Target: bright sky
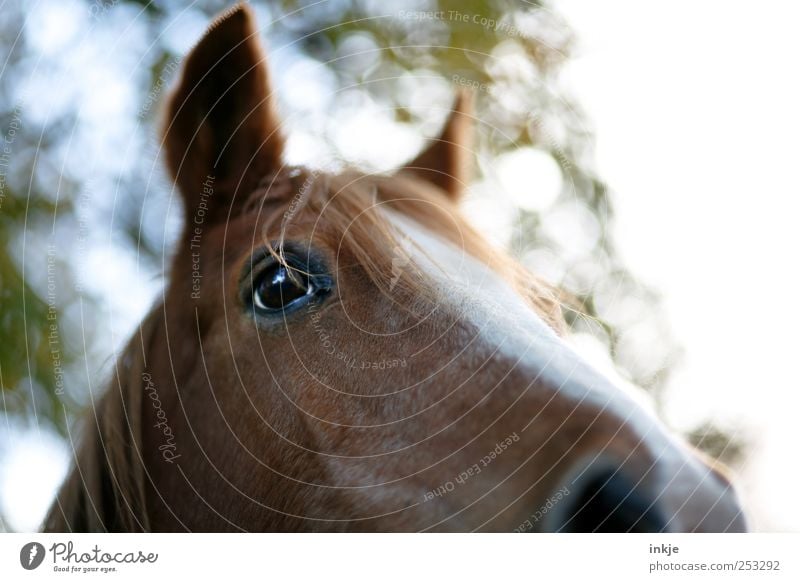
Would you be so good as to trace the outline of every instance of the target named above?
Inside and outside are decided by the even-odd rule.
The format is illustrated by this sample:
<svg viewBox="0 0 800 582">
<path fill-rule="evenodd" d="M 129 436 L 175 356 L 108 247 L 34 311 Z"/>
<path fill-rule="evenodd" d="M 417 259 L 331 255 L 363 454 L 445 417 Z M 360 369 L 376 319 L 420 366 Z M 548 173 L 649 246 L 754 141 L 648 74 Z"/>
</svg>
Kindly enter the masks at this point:
<svg viewBox="0 0 800 582">
<path fill-rule="evenodd" d="M 581 38 L 579 56 L 568 66 L 565 77 L 596 126 L 598 169 L 613 189 L 617 217 L 614 232 L 625 260 L 640 277 L 662 291 L 675 333 L 685 349 L 685 361 L 669 386 L 669 417 L 676 426 L 689 425 L 706 415 L 742 424 L 755 446 L 743 480 L 747 502 L 758 509 L 759 524 L 767 529 L 800 530 L 800 502 L 796 495 L 800 466 L 797 462 L 797 415 L 800 408 L 800 382 L 796 370 L 800 313 L 791 306 L 800 285 L 797 252 L 800 247 L 800 189 L 795 175 L 800 159 L 800 79 L 797 74 L 797 57 L 800 53 L 800 4 L 784 2 L 677 1 L 666 3 L 607 0 L 562 0 L 556 4 Z"/>
<path fill-rule="evenodd" d="M 766 529 L 800 530 L 800 504 L 795 493 L 800 474 L 796 456 L 796 416 L 800 407 L 800 383 L 793 369 L 800 315 L 787 304 L 800 284 L 794 251 L 800 247 L 800 231 L 793 225 L 800 210 L 800 193 L 792 178 L 800 153 L 796 137 L 800 132 L 800 90 L 795 61 L 800 52 L 799 5 L 769 1 L 755 5 L 728 1 L 652 3 L 586 0 L 562 0 L 556 4 L 580 37 L 579 52 L 565 71 L 564 80 L 587 111 L 597 133 L 597 155 L 600 174 L 613 188 L 616 217 L 614 237 L 633 272 L 662 292 L 676 336 L 685 349 L 685 360 L 668 387 L 668 415 L 673 426 L 690 427 L 707 416 L 742 427 L 754 447 L 741 481 L 746 501 L 759 517 L 756 525 Z M 0 502 L 14 529 L 35 529 L 66 467 L 68 451 L 51 435 L 0 426 Z M 558 192 L 559 180 L 549 160 L 528 150 L 497 161 L 499 178 L 526 170 L 539 186 L 540 207 Z M 100 290 L 112 301 L 110 325 L 122 338 L 147 307 L 152 288 L 130 290 L 131 279 L 119 276 L 120 288 Z M 41 51 L 56 50 L 79 30 L 66 12 L 52 12 L 55 34 L 42 35 Z M 99 248 L 88 259 L 87 269 L 101 268 L 130 259 L 105 260 L 115 250 Z M 485 215 L 498 205 L 473 196 L 474 212 Z M 362 120 L 350 120 L 342 135 L 356 136 Z M 81 85 L 107 97 L 91 79 Z M 301 134 L 293 138 L 296 148 L 311 142 Z M 519 200 L 513 183 L 503 185 L 512 199 Z M 107 89 L 126 95 L 122 82 Z M 97 99 L 119 105 L 124 99 Z M 68 4 L 50 1 L 50 8 Z"/>
</svg>

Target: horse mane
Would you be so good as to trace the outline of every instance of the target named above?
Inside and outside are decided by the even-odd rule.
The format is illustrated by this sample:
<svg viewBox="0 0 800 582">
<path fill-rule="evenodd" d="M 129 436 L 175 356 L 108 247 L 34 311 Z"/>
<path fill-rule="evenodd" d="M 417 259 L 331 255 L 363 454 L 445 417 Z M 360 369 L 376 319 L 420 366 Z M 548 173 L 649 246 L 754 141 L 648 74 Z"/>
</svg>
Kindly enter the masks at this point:
<svg viewBox="0 0 800 582">
<path fill-rule="evenodd" d="M 402 172 L 391 176 L 364 174 L 355 170 L 348 170 L 335 174 L 291 168 L 265 178 L 243 205 L 243 213 L 258 211 L 266 203 L 281 203 L 283 212 L 273 212 L 263 232 L 280 219 L 280 236 L 276 244 L 266 239 L 261 241 L 290 272 L 295 268 L 284 260 L 283 245 L 288 229 L 305 215 L 314 221 L 313 236 L 326 240 L 332 248 L 346 248 L 380 292 L 400 307 L 426 314 L 437 298 L 413 255 L 425 255 L 425 248 L 408 249 L 390 218 L 392 212 L 408 217 L 461 248 L 464 252 L 487 265 L 513 286 L 548 325 L 562 336 L 567 330 L 562 308 L 575 309 L 574 302 L 564 291 L 534 275 L 506 252 L 491 245 L 464 217 L 457 204 L 445 198 L 425 181 Z M 403 269 L 393 267 L 399 258 Z"/>
<path fill-rule="evenodd" d="M 84 416 L 79 426 L 79 440 L 73 448 L 74 463 L 71 472 L 61 488 L 43 524 L 43 532 L 149 532 L 150 526 L 145 504 L 145 471 L 142 456 L 142 416 L 143 376 L 147 371 L 146 353 L 160 321 L 159 310 L 155 309 L 144 320 L 116 361 L 113 376 L 105 391 Z"/>
</svg>

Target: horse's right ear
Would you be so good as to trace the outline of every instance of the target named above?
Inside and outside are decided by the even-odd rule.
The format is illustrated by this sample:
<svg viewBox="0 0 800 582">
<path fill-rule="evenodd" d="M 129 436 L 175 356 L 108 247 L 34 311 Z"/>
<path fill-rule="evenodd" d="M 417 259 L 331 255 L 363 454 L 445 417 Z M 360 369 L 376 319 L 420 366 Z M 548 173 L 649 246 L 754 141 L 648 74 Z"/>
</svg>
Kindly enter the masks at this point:
<svg viewBox="0 0 800 582">
<path fill-rule="evenodd" d="M 472 129 L 473 119 L 471 94 L 463 90 L 458 93 L 449 115 L 438 137 L 432 140 L 426 148 L 412 161 L 399 171 L 406 173 L 411 173 L 438 187 L 454 201 L 459 201 L 471 174 L 472 140 Z"/>
<path fill-rule="evenodd" d="M 271 91 L 265 55 L 260 44 L 254 18 L 248 5 L 240 4 L 215 19 L 205 35 L 187 57 L 179 83 L 168 102 L 164 124 L 164 141 L 168 167 L 184 197 L 189 214 L 197 206 L 210 178 L 214 185 L 214 195 L 206 220 L 220 220 L 226 217 L 231 204 L 239 202 L 264 175 L 281 168 L 284 143 L 276 110 L 275 98 Z"/>
</svg>

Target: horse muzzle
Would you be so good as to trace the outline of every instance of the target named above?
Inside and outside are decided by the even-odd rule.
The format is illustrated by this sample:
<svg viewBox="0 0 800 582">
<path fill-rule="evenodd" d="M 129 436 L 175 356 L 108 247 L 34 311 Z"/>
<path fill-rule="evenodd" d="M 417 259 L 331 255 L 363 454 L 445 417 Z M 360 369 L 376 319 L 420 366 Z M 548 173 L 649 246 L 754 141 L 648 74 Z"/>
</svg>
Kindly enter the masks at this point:
<svg viewBox="0 0 800 582">
<path fill-rule="evenodd" d="M 558 490 L 568 492 L 543 521 L 541 531 L 557 532 L 642 533 L 675 532 L 746 532 L 747 528 L 744 514 L 731 484 L 715 470 L 690 457 L 682 464 L 653 464 L 649 470 L 640 474 L 632 468 L 614 464 L 605 459 L 576 467 Z"/>
</svg>

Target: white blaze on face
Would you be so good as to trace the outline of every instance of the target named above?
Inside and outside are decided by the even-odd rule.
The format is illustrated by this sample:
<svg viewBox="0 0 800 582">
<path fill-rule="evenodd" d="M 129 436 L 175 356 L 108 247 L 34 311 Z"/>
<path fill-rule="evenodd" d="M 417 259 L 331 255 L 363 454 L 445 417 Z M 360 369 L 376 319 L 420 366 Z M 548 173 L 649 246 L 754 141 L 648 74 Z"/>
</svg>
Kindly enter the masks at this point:
<svg viewBox="0 0 800 582">
<path fill-rule="evenodd" d="M 660 496 L 658 503 L 668 520 L 672 518 L 670 529 L 681 530 L 690 529 L 704 521 L 707 527 L 724 529 L 730 526 L 732 495 L 726 492 L 686 445 L 667 431 L 653 413 L 638 403 L 637 399 L 588 365 L 566 342 L 555 333 L 512 286 L 486 265 L 406 216 L 390 211 L 387 215 L 415 264 L 425 273 L 436 288 L 439 303 L 469 322 L 480 340 L 491 352 L 495 350 L 516 365 L 530 371 L 531 379 L 537 378 L 537 389 L 555 389 L 557 398 L 568 399 L 576 405 L 593 406 L 624 420 L 627 426 L 636 433 L 658 462 L 659 484 L 654 496 Z M 466 337 L 464 344 L 471 342 L 474 337 Z"/>
</svg>

